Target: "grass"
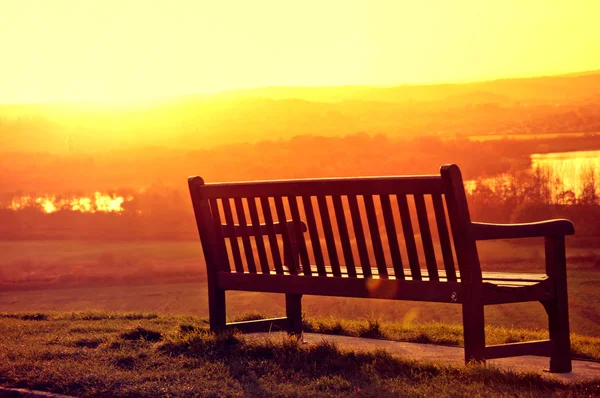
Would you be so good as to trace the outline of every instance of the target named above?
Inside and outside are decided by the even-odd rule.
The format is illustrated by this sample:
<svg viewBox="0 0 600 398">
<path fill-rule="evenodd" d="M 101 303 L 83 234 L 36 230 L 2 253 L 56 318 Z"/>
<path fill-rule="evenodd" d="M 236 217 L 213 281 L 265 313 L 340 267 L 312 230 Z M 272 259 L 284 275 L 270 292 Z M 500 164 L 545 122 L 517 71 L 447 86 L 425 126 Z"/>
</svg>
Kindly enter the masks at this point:
<svg viewBox="0 0 600 398">
<path fill-rule="evenodd" d="M 254 341 L 235 334 L 214 335 L 208 332 L 207 319 L 190 316 L 160 316 L 150 313 L 88 312 L 79 313 L 13 313 L 0 315 L 0 385 L 21 388 L 27 388 L 79 396 L 255 396 L 317 397 L 456 396 L 592 396 L 600 394 L 600 381 L 566 385 L 531 374 L 518 374 L 489 367 L 476 366 L 461 368 L 417 362 L 393 357 L 385 352 L 357 353 L 340 349 L 330 343 L 304 345 L 291 337 L 273 341 Z M 404 325 L 382 322 L 375 318 L 355 321 L 330 318 L 309 318 L 304 326 L 309 330 L 354 335 L 440 342 L 454 344 L 460 341 L 460 327 L 438 324 Z M 499 341 L 529 337 L 534 331 L 498 330 L 490 335 Z M 600 339 L 589 338 L 581 340 L 581 346 L 587 345 L 590 357 L 600 357 Z M 238 319 L 256 319 L 260 314 L 239 315 Z"/>
<path fill-rule="evenodd" d="M 202 263 L 202 254 L 199 242 L 149 241 L 117 242 L 60 240 L 56 241 L 0 241 L 0 250 L 3 254 L 0 264 L 0 288 L 5 290 L 36 289 L 107 285 L 137 284 L 197 282 L 205 280 L 205 272 Z"/>
<path fill-rule="evenodd" d="M 102 285 L 74 288 L 63 288 L 10 291 L 0 291 L 0 312 L 17 312 L 30 311 L 46 313 L 50 311 L 84 311 L 92 308 L 110 311 L 125 311 L 163 313 L 186 313 L 202 316 L 208 315 L 206 284 L 200 283 L 178 284 L 128 285 L 126 290 L 121 286 L 106 286 Z M 442 322 L 448 324 L 459 324 L 462 318 L 460 305 L 417 302 L 305 296 L 303 300 L 303 308 L 313 316 L 326 318 L 330 316 L 341 319 L 354 318 L 367 318 L 374 312 L 381 322 L 417 323 Z M 581 334 L 600 336 L 600 314 L 597 294 L 600 283 L 600 273 L 589 271 L 572 271 L 569 275 L 569 306 L 571 331 Z M 491 306 L 485 308 L 486 323 L 495 326 L 510 328 L 543 329 L 547 327 L 547 316 L 542 306 L 536 302 Z M 251 310 L 271 314 L 281 314 L 285 312 L 285 303 L 283 295 L 248 292 L 227 292 L 228 314 L 234 316 Z"/>
</svg>

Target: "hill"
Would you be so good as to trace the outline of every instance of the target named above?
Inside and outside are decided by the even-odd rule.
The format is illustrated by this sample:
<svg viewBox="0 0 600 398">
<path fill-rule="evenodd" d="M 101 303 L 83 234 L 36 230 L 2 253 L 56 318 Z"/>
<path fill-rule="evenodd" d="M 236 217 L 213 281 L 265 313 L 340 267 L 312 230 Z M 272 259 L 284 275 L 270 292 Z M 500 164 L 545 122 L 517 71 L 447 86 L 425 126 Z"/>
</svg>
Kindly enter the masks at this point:
<svg viewBox="0 0 600 398">
<path fill-rule="evenodd" d="M 342 136 L 363 132 L 403 138 L 429 136 L 451 137 L 493 133 L 498 134 L 600 131 L 600 72 L 573 75 L 499 80 L 482 82 L 434 85 L 408 85 L 393 87 L 346 86 L 340 87 L 272 87 L 224 92 L 213 95 L 189 96 L 121 104 L 81 103 L 0 105 L 0 148 L 4 151 L 50 152 L 57 153 L 92 153 L 109 150 L 150 146 L 174 148 L 205 148 L 225 144 L 285 139 L 300 135 Z"/>
<path fill-rule="evenodd" d="M 319 102 L 334 102 L 358 100 L 365 101 L 399 102 L 414 101 L 443 101 L 456 96 L 461 96 L 471 93 L 491 93 L 504 97 L 516 102 L 541 103 L 546 103 L 570 101 L 582 101 L 599 95 L 600 79 L 600 71 L 591 71 L 563 75 L 526 78 L 517 78 L 465 83 L 418 85 L 406 85 L 387 87 L 353 86 L 331 87 L 271 87 L 241 90 L 233 90 L 214 95 L 220 99 L 259 98 L 286 99 L 293 98 Z"/>
</svg>

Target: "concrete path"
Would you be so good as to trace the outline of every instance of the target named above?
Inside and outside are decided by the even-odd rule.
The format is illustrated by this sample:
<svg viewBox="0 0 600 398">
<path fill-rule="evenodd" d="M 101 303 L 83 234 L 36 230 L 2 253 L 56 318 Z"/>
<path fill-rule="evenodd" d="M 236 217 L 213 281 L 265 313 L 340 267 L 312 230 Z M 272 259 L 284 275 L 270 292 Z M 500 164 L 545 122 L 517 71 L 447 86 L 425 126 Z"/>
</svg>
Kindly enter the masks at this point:
<svg viewBox="0 0 600 398">
<path fill-rule="evenodd" d="M 344 350 L 363 351 L 373 351 L 379 349 L 384 349 L 393 355 L 404 358 L 427 362 L 457 366 L 464 366 L 464 349 L 460 347 L 413 343 L 386 340 L 311 333 L 304 333 L 303 341 L 308 344 L 320 342 L 324 340 L 335 343 L 337 347 Z M 600 380 L 600 362 L 583 360 L 573 360 L 573 372 L 562 374 L 550 373 L 546 371 L 549 367 L 549 358 L 534 356 L 522 356 L 520 357 L 494 359 L 486 362 L 500 369 L 513 371 L 521 373 L 532 373 L 541 374 L 544 378 L 552 379 L 567 383 L 581 381 Z M 280 339 L 287 335 L 282 332 L 256 333 L 245 335 L 253 339 Z"/>
<path fill-rule="evenodd" d="M 31 390 L 15 388 L 6 388 L 0 387 L 0 398 L 76 398 L 69 396 L 56 394 L 40 391 Z"/>
</svg>

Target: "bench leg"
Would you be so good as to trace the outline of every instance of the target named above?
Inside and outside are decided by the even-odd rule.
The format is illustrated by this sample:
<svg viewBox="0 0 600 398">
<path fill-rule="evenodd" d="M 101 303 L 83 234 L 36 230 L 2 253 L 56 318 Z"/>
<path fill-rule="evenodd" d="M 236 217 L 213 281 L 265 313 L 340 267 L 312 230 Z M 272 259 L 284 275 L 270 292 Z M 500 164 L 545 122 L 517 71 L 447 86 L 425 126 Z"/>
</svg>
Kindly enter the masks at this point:
<svg viewBox="0 0 600 398">
<path fill-rule="evenodd" d="M 484 363 L 485 361 L 485 341 L 484 318 L 484 308 L 482 304 L 477 305 L 470 303 L 465 303 L 463 306 L 463 324 L 464 336 L 465 358 L 465 363 L 475 362 Z"/>
<path fill-rule="evenodd" d="M 554 279 L 555 295 L 553 299 L 542 302 L 548 315 L 550 339 L 552 343 L 550 365 L 550 372 L 559 373 L 566 373 L 572 370 L 570 346 L 570 332 L 569 323 L 565 249 L 564 237 L 556 237 L 554 238 L 546 238 L 546 251 L 547 273 Z"/>
<path fill-rule="evenodd" d="M 295 335 L 300 336 L 302 332 L 302 308 L 301 303 L 302 295 L 298 294 L 286 294 L 286 315 L 289 322 L 289 326 L 288 333 Z"/>
<path fill-rule="evenodd" d="M 557 298 L 552 300 L 542 302 L 548 315 L 549 325 L 549 331 L 551 343 L 550 364 L 550 372 L 557 373 L 566 373 L 572 370 L 570 347 L 570 336 L 568 314 L 566 307 L 566 303 L 561 306 L 561 299 Z"/>
<path fill-rule="evenodd" d="M 219 332 L 225 330 L 226 326 L 226 311 L 225 290 L 212 288 L 209 287 L 209 316 L 210 328 L 211 332 Z"/>
</svg>

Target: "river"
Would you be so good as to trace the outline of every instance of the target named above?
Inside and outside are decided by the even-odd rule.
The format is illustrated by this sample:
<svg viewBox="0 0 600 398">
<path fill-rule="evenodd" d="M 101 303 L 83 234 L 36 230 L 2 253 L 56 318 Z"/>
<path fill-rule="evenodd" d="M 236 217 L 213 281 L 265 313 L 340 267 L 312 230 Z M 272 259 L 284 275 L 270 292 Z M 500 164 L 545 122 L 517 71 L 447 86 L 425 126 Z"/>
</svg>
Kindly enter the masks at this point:
<svg viewBox="0 0 600 398">
<path fill-rule="evenodd" d="M 544 169 L 544 174 L 552 176 L 552 180 L 558 178 L 562 184 L 562 191 L 572 191 L 576 197 L 580 197 L 586 182 L 595 181 L 596 191 L 600 190 L 600 150 L 591 150 L 589 151 L 581 151 L 559 152 L 530 155 L 532 171 L 538 168 Z M 475 188 L 476 184 L 476 180 L 467 180 L 464 185 L 468 192 L 472 192 Z M 482 183 L 491 182 L 500 178 L 509 178 L 505 173 L 497 176 L 482 179 Z"/>
<path fill-rule="evenodd" d="M 562 180 L 565 191 L 572 190 L 578 197 L 581 193 L 585 182 L 590 180 L 591 177 L 595 178 L 596 184 L 600 186 L 600 150 L 594 150 L 590 151 L 583 151 L 561 152 L 531 155 L 531 165 L 532 169 L 539 167 L 550 170 L 553 176 L 558 177 Z"/>
</svg>

